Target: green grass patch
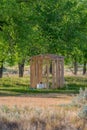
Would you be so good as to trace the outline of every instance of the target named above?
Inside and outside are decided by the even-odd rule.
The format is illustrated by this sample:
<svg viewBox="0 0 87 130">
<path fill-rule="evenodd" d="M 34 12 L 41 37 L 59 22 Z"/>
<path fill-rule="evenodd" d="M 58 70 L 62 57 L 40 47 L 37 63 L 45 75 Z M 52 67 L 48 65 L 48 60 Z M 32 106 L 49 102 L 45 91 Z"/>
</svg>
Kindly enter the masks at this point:
<svg viewBox="0 0 87 130">
<path fill-rule="evenodd" d="M 85 89 L 87 86 L 87 77 L 85 76 L 68 76 L 70 77 L 65 77 L 65 85 L 67 89 L 72 90 L 79 90 L 80 88 Z"/>
<path fill-rule="evenodd" d="M 87 77 L 83 76 L 85 77 L 71 76 L 73 77 L 65 77 L 65 86 L 63 88 L 55 89 L 31 89 L 29 85 L 29 77 L 17 78 L 19 77 L 5 77 L 1 79 L 0 80 L 0 95 L 3 96 L 14 96 L 18 95 L 33 94 L 37 94 L 44 93 L 42 94 L 46 93 L 45 94 L 51 93 L 55 93 L 70 94 L 76 94 L 78 93 L 80 88 L 81 88 L 85 89 L 83 88 L 87 87 Z"/>
</svg>

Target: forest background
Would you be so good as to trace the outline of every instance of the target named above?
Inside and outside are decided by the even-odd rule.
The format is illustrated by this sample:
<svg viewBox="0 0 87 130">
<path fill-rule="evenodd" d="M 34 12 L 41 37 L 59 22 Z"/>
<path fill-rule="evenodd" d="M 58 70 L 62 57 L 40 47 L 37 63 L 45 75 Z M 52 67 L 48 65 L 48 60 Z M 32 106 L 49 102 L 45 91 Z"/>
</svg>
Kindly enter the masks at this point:
<svg viewBox="0 0 87 130">
<path fill-rule="evenodd" d="M 65 57 L 65 64 L 68 65 L 72 65 L 73 67 L 73 73 L 76 75 L 78 71 L 78 65 L 81 65 L 83 68 L 83 74 L 86 74 L 87 54 L 87 0 L 34 0 L 0 0 L 0 78 L 2 78 L 3 74 L 3 70 L 5 66 L 13 66 L 18 65 L 19 71 L 19 77 L 23 77 L 24 70 L 24 66 L 28 64 L 29 64 L 29 60 L 31 56 L 41 54 L 47 54 L 49 53 L 54 54 L 61 55 Z"/>
</svg>

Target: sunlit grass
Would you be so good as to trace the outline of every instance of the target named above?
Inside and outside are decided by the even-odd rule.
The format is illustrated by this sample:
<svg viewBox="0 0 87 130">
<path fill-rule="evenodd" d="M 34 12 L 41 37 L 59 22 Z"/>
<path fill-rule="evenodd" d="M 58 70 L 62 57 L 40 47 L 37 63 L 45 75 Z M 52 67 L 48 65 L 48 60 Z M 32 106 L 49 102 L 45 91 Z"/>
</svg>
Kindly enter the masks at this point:
<svg viewBox="0 0 87 130">
<path fill-rule="evenodd" d="M 85 89 L 83 88 L 87 87 L 87 77 L 84 76 L 80 77 L 77 76 L 65 77 L 65 86 L 63 88 L 53 89 L 31 89 L 29 79 L 29 77 L 22 77 L 24 78 L 15 77 L 11 76 L 13 77 L 5 77 L 1 79 L 0 80 L 0 95 L 18 95 L 36 93 L 34 94 L 41 93 L 60 93 L 69 94 L 74 93 L 74 94 L 78 93 L 80 88 L 81 88 Z"/>
<path fill-rule="evenodd" d="M 84 121 L 79 118 L 78 115 L 77 109 L 69 108 L 67 109 L 62 107 L 60 108 L 55 109 L 47 108 L 49 109 L 40 108 L 36 107 L 36 108 L 27 107 L 21 108 L 16 107 L 18 106 L 14 106 L 11 108 L 6 107 L 8 106 L 1 106 L 0 109 L 0 130 L 10 129 L 12 130 L 16 129 L 14 130 L 78 130 L 79 128 L 83 128 L 83 125 Z M 80 130 L 84 130 L 86 129 L 82 129 Z"/>
<path fill-rule="evenodd" d="M 72 90 L 70 89 L 74 89 L 77 90 L 81 88 L 84 89 L 87 87 L 87 77 L 85 76 L 67 76 L 66 78 L 65 76 L 65 81 L 66 85 L 68 88 L 68 89 Z"/>
</svg>

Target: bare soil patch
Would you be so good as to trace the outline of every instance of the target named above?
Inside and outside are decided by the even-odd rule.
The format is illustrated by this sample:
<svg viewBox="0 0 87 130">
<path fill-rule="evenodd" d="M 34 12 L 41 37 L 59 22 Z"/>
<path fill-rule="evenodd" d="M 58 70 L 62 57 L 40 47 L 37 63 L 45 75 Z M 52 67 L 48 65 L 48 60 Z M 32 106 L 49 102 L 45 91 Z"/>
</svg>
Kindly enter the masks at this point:
<svg viewBox="0 0 87 130">
<path fill-rule="evenodd" d="M 3 105 L 5 105 L 11 107 L 17 105 L 15 106 L 22 107 L 26 107 L 24 106 L 31 107 L 55 107 L 60 104 L 66 104 L 70 103 L 73 97 L 72 95 L 66 95 L 52 94 L 42 94 L 42 95 L 40 94 L 38 95 L 23 96 L 17 96 L 19 97 L 14 96 L 4 97 L 0 97 L 0 106 Z"/>
</svg>

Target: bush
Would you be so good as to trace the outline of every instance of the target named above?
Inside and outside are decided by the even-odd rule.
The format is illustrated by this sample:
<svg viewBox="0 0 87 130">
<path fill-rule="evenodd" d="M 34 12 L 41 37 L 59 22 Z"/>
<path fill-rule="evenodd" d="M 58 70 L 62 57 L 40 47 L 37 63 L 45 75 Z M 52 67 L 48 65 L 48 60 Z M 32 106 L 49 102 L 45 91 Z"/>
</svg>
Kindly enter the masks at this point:
<svg viewBox="0 0 87 130">
<path fill-rule="evenodd" d="M 78 115 L 79 115 L 79 117 L 85 120 L 87 120 L 87 105 L 84 105 L 81 109 Z"/>
<path fill-rule="evenodd" d="M 76 96 L 78 97 L 76 97 L 72 100 L 72 104 L 76 106 L 81 107 L 85 105 L 86 103 L 87 105 L 87 88 L 84 89 L 86 90 L 82 90 L 80 87 L 79 94 Z"/>
</svg>

